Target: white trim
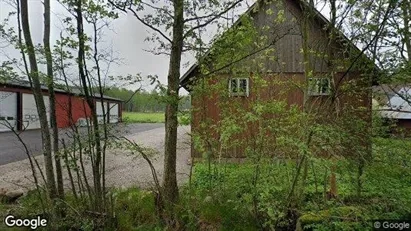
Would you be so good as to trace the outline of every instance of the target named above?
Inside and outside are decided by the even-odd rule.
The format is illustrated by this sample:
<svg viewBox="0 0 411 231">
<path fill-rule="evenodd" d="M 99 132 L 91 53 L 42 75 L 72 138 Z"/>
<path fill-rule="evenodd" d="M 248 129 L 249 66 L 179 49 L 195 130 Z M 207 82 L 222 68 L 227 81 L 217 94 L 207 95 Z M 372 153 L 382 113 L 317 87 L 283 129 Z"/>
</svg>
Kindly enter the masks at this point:
<svg viewBox="0 0 411 231">
<path fill-rule="evenodd" d="M 230 78 L 228 82 L 228 87 L 230 97 L 231 96 L 249 97 L 249 78 Z M 246 91 L 244 92 L 240 92 L 240 82 L 241 80 L 245 80 L 246 82 Z M 235 80 L 236 84 L 237 92 L 233 92 L 232 85 L 232 81 Z"/>
<path fill-rule="evenodd" d="M 325 96 L 330 95 L 331 91 L 331 82 L 330 78 L 324 77 L 312 77 L 314 78 L 309 78 L 308 84 L 307 88 L 308 86 L 307 92 L 309 96 Z M 320 88 L 319 90 L 320 85 L 318 85 L 318 81 L 322 81 L 320 80 L 327 80 L 328 82 L 328 88 L 327 92 L 320 92 Z M 316 88 L 314 92 L 313 89 L 310 87 L 312 86 L 310 82 L 314 80 L 317 81 L 315 87 Z"/>
<path fill-rule="evenodd" d="M 17 92 L 0 91 L 0 132 L 6 131 L 10 131 L 11 127 L 16 128 L 18 118 L 17 109 Z"/>
</svg>

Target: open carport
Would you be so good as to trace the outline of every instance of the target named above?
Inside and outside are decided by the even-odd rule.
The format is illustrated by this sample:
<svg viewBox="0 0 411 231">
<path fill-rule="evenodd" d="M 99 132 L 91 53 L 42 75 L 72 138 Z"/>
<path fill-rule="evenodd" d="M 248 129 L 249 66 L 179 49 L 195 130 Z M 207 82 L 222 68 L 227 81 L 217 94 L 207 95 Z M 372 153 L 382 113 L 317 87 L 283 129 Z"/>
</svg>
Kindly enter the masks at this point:
<svg viewBox="0 0 411 231">
<path fill-rule="evenodd" d="M 29 82 L 20 80 L 18 81 L 0 82 L 0 132 L 8 131 L 12 128 L 19 131 L 33 129 L 40 129 L 40 124 L 39 115 L 37 111 L 36 102 Z M 68 90 L 55 88 L 56 121 L 59 128 L 66 128 L 73 125 L 86 126 L 91 117 L 91 109 L 82 92 L 79 88 L 72 87 Z M 122 100 L 97 93 L 92 93 L 92 104 L 95 108 L 99 123 L 114 123 L 121 122 L 122 104 Z M 50 106 L 48 88 L 42 85 L 42 90 L 43 98 L 48 116 L 48 121 L 50 121 Z"/>
</svg>

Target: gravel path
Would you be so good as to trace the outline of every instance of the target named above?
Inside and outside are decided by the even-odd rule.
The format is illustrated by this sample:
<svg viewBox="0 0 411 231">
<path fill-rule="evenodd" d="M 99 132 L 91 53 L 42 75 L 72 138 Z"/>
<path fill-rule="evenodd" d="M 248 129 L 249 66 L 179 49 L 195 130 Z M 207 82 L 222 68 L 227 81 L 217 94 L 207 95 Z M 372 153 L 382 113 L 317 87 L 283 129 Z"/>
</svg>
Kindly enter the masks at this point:
<svg viewBox="0 0 411 231">
<path fill-rule="evenodd" d="M 133 155 L 128 151 L 122 150 L 108 150 L 106 157 L 106 182 L 108 187 L 129 187 L 134 186 L 146 188 L 153 186 L 153 182 L 151 172 L 148 165 L 141 156 Z M 26 191 L 35 187 L 28 159 L 0 166 L 0 188 L 11 190 L 22 189 Z M 157 152 L 151 158 L 154 166 L 161 180 L 162 179 L 164 148 L 164 136 L 165 134 L 164 127 L 127 135 L 126 137 L 146 147 L 151 148 Z M 187 180 L 190 169 L 189 161 L 190 157 L 190 140 L 189 138 L 190 126 L 182 126 L 178 128 L 177 167 L 177 176 L 180 185 Z M 86 161 L 86 175 L 91 177 L 90 165 L 89 161 Z M 64 170 L 64 177 L 65 185 L 68 189 L 69 185 L 68 175 Z M 43 166 L 43 156 L 37 156 L 36 158 L 41 166 Z"/>
<path fill-rule="evenodd" d="M 0 166 L 6 164 L 26 159 L 27 157 L 24 147 L 13 132 L 0 132 Z M 120 123 L 116 124 L 110 124 L 110 126 L 113 126 L 112 132 L 117 132 L 115 133 L 125 135 L 130 134 L 134 134 L 146 131 L 153 129 L 163 127 L 164 129 L 164 124 L 160 123 L 135 123 L 131 124 Z M 34 130 L 27 130 L 21 133 L 20 137 L 24 142 L 30 152 L 35 155 L 40 155 L 42 147 L 41 142 L 41 131 L 38 129 Z M 59 139 L 65 139 L 66 144 L 71 142 L 72 138 L 70 138 L 71 129 L 67 128 L 59 129 Z M 86 128 L 80 128 L 80 133 L 86 133 Z"/>
</svg>

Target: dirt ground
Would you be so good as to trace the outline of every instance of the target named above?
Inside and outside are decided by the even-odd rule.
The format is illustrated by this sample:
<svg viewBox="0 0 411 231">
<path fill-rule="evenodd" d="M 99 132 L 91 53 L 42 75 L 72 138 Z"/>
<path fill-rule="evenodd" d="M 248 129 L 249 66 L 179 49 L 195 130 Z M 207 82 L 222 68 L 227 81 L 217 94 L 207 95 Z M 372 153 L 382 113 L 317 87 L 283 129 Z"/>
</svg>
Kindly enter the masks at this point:
<svg viewBox="0 0 411 231">
<path fill-rule="evenodd" d="M 137 187 L 148 188 L 153 186 L 153 180 L 149 166 L 141 156 L 133 155 L 129 151 L 119 150 L 108 150 L 106 157 L 106 183 L 108 187 Z M 0 166 L 0 187 L 10 191 L 18 189 L 22 189 L 26 191 L 35 187 L 29 160 L 24 160 Z M 164 150 L 164 140 L 165 132 L 163 127 L 157 128 L 147 131 L 127 135 L 126 137 L 146 147 L 151 148 L 157 152 L 151 158 L 160 179 L 162 179 Z M 187 180 L 190 169 L 190 140 L 189 138 L 190 126 L 180 126 L 178 130 L 177 165 L 177 175 L 179 184 L 183 183 Z M 69 186 L 69 180 L 67 172 L 64 168 L 64 182 L 67 189 Z M 86 161 L 86 170 L 87 176 L 91 176 L 91 171 L 90 162 Z M 43 156 L 36 156 L 40 166 L 43 166 Z"/>
</svg>

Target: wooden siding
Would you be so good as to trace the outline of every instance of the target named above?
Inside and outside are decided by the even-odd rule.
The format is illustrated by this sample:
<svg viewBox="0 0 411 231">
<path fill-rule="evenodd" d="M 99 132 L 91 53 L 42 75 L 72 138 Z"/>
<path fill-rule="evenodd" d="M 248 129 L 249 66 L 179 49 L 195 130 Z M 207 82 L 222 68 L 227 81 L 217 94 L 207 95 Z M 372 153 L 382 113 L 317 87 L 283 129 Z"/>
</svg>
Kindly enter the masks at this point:
<svg viewBox="0 0 411 231">
<path fill-rule="evenodd" d="M 224 105 L 224 112 L 231 111 L 232 114 L 237 114 L 236 107 L 240 106 L 240 110 L 251 110 L 250 105 L 257 101 L 256 91 L 259 91 L 259 100 L 268 102 L 271 100 L 284 100 L 289 106 L 293 105 L 302 108 L 304 97 L 304 93 L 298 85 L 302 85 L 304 81 L 304 73 L 282 73 L 280 74 L 270 74 L 265 77 L 269 85 L 264 90 L 256 89 L 253 85 L 252 76 L 250 79 L 250 97 L 232 97 L 226 98 L 222 97 L 218 90 L 212 91 L 206 94 L 198 94 L 194 91 L 192 95 L 192 106 L 193 110 L 192 117 L 192 130 L 194 134 L 201 131 L 205 131 L 213 140 L 219 140 L 219 134 L 217 128 L 224 117 L 222 112 L 221 105 Z M 371 107 L 370 93 L 364 87 L 364 83 L 357 82 L 361 79 L 359 74 L 354 73 L 344 79 L 339 87 L 339 107 L 341 111 L 345 108 L 362 108 L 358 113 L 363 113 L 364 119 L 371 123 L 370 117 Z M 310 111 L 314 113 L 329 113 L 328 110 L 334 110 L 334 108 L 329 106 L 330 100 L 329 96 L 310 96 L 306 104 Z M 259 132 L 255 125 L 251 123 L 247 125 L 246 132 L 237 136 L 232 139 L 240 142 L 248 140 Z M 244 146 L 238 145 L 238 146 L 225 151 L 221 154 L 225 157 L 244 157 Z M 224 86 L 230 76 L 222 75 L 206 80 L 211 88 L 219 83 Z M 344 84 L 352 83 L 355 80 L 359 91 L 354 94 L 342 90 Z M 198 150 L 192 145 L 192 155 L 195 157 L 202 157 L 208 150 Z M 344 74 L 339 72 L 335 77 L 334 82 L 338 82 Z M 202 128 L 199 126 L 206 121 L 208 121 L 207 126 Z M 230 104 L 235 105 L 231 108 L 227 108 Z M 237 120 L 242 121 L 242 117 Z M 364 111 L 364 108 L 368 109 Z"/>
<path fill-rule="evenodd" d="M 304 16 L 301 10 L 301 6 L 296 1 L 290 0 L 284 0 L 282 1 L 272 1 L 268 4 L 264 3 L 260 3 L 257 11 L 254 11 L 251 15 L 254 21 L 256 27 L 260 32 L 260 34 L 268 37 L 268 42 L 274 42 L 273 46 L 274 50 L 269 56 L 275 57 L 275 62 L 266 57 L 265 65 L 265 69 L 274 72 L 283 72 L 287 73 L 304 72 L 303 53 L 303 41 L 302 32 Z M 310 51 L 310 63 L 314 72 L 326 72 L 333 68 L 331 64 L 327 62 L 325 56 L 333 55 L 337 58 L 342 59 L 347 57 L 345 45 L 334 41 L 330 42 L 327 30 L 318 20 L 314 20 L 314 16 L 308 17 L 308 44 Z M 283 22 L 278 21 L 278 13 L 283 12 L 284 18 Z M 268 27 L 270 28 L 267 30 L 263 28 Z M 266 13 L 271 11 L 273 13 Z"/>
<path fill-rule="evenodd" d="M 269 87 L 262 89 L 257 89 L 250 78 L 250 97 L 223 97 L 220 90 L 212 91 L 207 95 L 200 94 L 196 89 L 203 80 L 211 89 L 219 83 L 226 84 L 228 78 L 245 77 L 243 76 L 229 76 L 226 71 L 219 72 L 218 76 L 210 76 L 204 79 L 198 69 L 194 70 L 191 75 L 196 81 L 192 92 L 192 130 L 194 134 L 201 130 L 218 142 L 220 135 L 217 131 L 224 116 L 221 105 L 225 107 L 231 103 L 241 105 L 241 109 L 248 110 L 252 102 L 255 102 L 257 95 L 268 102 L 272 99 L 285 101 L 289 106 L 293 105 L 302 108 L 304 100 L 304 85 L 306 80 L 303 53 L 303 47 L 302 24 L 304 16 L 299 1 L 291 0 L 284 0 L 280 1 L 270 1 L 269 5 L 261 1 L 257 11 L 251 12 L 253 22 L 261 35 L 268 37 L 268 42 L 274 42 L 273 51 L 268 54 L 256 54 L 236 64 L 236 68 L 246 70 L 242 73 L 261 71 L 264 75 Z M 361 74 L 356 68 L 352 68 L 349 73 L 345 74 L 347 67 L 351 65 L 348 55 L 347 41 L 336 40 L 330 41 L 327 29 L 318 17 L 310 16 L 308 22 L 308 45 L 310 50 L 309 61 L 313 75 L 327 75 L 334 71 L 333 82 L 337 88 L 338 94 L 338 107 L 341 111 L 345 108 L 356 108 L 366 122 L 371 122 L 371 95 L 368 77 Z M 330 97 L 324 96 L 311 96 L 306 105 L 316 112 L 323 110 L 323 106 L 330 104 Z M 239 142 L 248 142 L 253 135 L 258 134 L 258 130 L 254 124 L 246 124 L 246 131 L 234 138 Z M 221 155 L 228 157 L 244 157 L 244 146 L 239 145 L 229 150 L 219 150 Z M 192 156 L 201 158 L 207 151 L 207 146 L 200 150 L 192 146 Z M 258 58 L 262 59 L 263 66 L 256 65 L 252 60 Z M 355 89 L 354 93 L 343 91 L 345 85 Z M 284 16 L 284 21 L 280 23 L 276 19 L 281 11 Z M 207 127 L 200 129 L 200 125 L 208 120 Z M 234 105 L 231 114 L 236 114 Z M 194 136 L 192 145 L 196 142 Z M 330 57 L 335 57 L 330 62 Z M 330 112 L 324 110 L 325 114 Z"/>
<path fill-rule="evenodd" d="M 86 100 L 80 97 L 66 94 L 56 94 L 56 105 L 57 127 L 62 128 L 69 127 L 75 125 L 80 118 L 86 119 L 91 117 L 91 112 Z M 71 103 L 71 108 L 69 107 Z"/>
<path fill-rule="evenodd" d="M 402 137 L 411 137 L 411 120 L 409 119 L 399 119 L 395 120 L 392 120 L 395 122 L 396 126 L 393 128 L 392 128 L 390 132 L 395 136 Z"/>
</svg>

